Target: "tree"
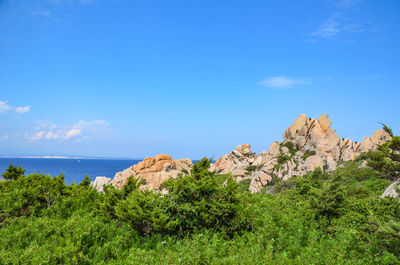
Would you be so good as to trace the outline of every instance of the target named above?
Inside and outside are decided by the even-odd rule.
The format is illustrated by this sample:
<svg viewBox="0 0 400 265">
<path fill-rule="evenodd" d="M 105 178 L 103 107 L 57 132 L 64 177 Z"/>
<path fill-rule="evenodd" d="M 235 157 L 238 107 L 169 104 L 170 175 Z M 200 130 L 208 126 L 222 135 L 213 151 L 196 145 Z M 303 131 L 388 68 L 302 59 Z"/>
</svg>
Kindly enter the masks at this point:
<svg viewBox="0 0 400 265">
<path fill-rule="evenodd" d="M 393 133 L 392 129 L 388 127 L 388 126 L 381 122 L 378 122 L 383 126 L 383 130 L 388 133 L 389 133 L 390 136 L 393 137 Z"/>
<path fill-rule="evenodd" d="M 6 170 L 2 175 L 6 180 L 16 180 L 20 177 L 24 175 L 25 171 L 26 170 L 23 170 L 21 166 L 17 167 L 13 166 L 11 162 L 8 168 Z"/>
</svg>

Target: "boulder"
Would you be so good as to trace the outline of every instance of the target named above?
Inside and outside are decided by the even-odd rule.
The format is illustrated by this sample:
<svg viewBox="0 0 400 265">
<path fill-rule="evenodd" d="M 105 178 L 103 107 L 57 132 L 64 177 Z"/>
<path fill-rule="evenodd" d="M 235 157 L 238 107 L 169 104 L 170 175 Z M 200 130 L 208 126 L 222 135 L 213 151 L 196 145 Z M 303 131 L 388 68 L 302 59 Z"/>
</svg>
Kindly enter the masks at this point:
<svg viewBox="0 0 400 265">
<path fill-rule="evenodd" d="M 368 150 L 373 150 L 374 145 L 373 144 L 368 136 L 365 136 L 361 142 L 357 147 L 356 151 L 360 153 L 364 153 L 370 151 Z"/>
<path fill-rule="evenodd" d="M 210 169 L 211 171 L 215 170 L 217 174 L 224 174 L 233 173 L 233 175 L 242 177 L 246 175 L 247 171 L 246 172 L 247 167 L 254 163 L 257 157 L 255 153 L 251 152 L 251 147 L 249 144 L 247 144 L 236 146 L 236 149 L 229 154 L 227 154 L 220 158 L 212 165 Z"/>
<path fill-rule="evenodd" d="M 392 138 L 389 133 L 388 133 L 381 129 L 380 129 L 376 131 L 375 132 L 374 134 L 370 136 L 370 141 L 371 139 L 372 144 L 377 145 L 381 145 L 387 142 L 392 140 Z"/>
<path fill-rule="evenodd" d="M 400 179 L 398 179 L 398 180 L 391 184 L 384 192 L 381 196 L 381 198 L 389 197 L 396 198 L 400 200 L 400 195 L 398 191 L 400 188 Z"/>
<path fill-rule="evenodd" d="M 319 117 L 318 121 L 323 131 L 327 131 L 330 127 L 332 124 L 331 120 L 329 119 L 327 114 L 323 114 Z"/>
<path fill-rule="evenodd" d="M 279 155 L 279 150 L 280 146 L 279 142 L 275 141 L 270 145 L 270 146 L 268 150 L 268 154 L 274 156 Z"/>
<path fill-rule="evenodd" d="M 125 185 L 129 177 L 134 177 L 143 181 L 140 189 L 158 190 L 163 182 L 171 178 L 177 178 L 182 174 L 182 170 L 189 172 L 193 165 L 192 161 L 189 159 L 174 160 L 168 155 L 162 154 L 154 157 L 150 157 L 146 158 L 142 161 L 116 174 L 112 182 L 112 185 L 117 188 L 120 189 Z"/>
<path fill-rule="evenodd" d="M 307 119 L 306 115 L 305 114 L 301 114 L 293 123 L 291 126 L 287 128 L 283 134 L 283 138 L 286 140 L 288 140 L 293 139 L 296 133 L 306 125 Z"/>
<path fill-rule="evenodd" d="M 133 168 L 133 166 L 130 167 L 122 171 L 116 173 L 112 181 L 112 184 L 115 188 L 120 189 L 126 184 L 128 178 L 130 177 L 134 177 L 136 174 L 136 173 Z"/>
<path fill-rule="evenodd" d="M 255 193 L 259 191 L 265 186 L 272 180 L 272 177 L 264 172 L 263 171 L 259 171 L 252 174 L 249 189 L 251 193 Z"/>
<path fill-rule="evenodd" d="M 104 176 L 97 176 L 94 181 L 95 182 L 91 182 L 91 185 L 99 192 L 103 192 L 103 186 L 111 184 L 112 180 L 111 178 L 108 178 Z"/>
</svg>

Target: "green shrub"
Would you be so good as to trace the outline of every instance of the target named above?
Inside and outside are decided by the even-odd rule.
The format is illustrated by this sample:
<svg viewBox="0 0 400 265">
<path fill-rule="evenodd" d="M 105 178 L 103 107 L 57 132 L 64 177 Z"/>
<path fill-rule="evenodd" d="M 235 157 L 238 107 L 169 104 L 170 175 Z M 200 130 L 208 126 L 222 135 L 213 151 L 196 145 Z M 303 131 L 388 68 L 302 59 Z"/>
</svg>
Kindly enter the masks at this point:
<svg viewBox="0 0 400 265">
<path fill-rule="evenodd" d="M 285 163 L 291 159 L 289 156 L 282 154 L 281 154 L 277 157 L 278 161 L 276 162 L 281 165 Z"/>
<path fill-rule="evenodd" d="M 248 189 L 249 179 L 238 184 L 230 175 L 217 175 L 209 170 L 210 160 L 204 159 L 195 165 L 190 173 L 164 183 L 167 195 L 140 190 L 140 181 L 130 177 L 121 191 L 110 186 L 104 186 L 104 193 L 99 193 L 92 188 L 87 177 L 79 184 L 65 185 L 62 175 L 54 178 L 40 174 L 22 175 L 0 183 L 0 264 L 324 264 L 328 261 L 333 264 L 400 264 L 400 228 L 399 223 L 400 205 L 396 199 L 390 198 L 381 199 L 380 195 L 390 182 L 384 178 L 380 167 L 374 168 L 359 168 L 361 161 L 347 162 L 332 173 L 327 173 L 318 168 L 308 174 L 283 181 L 274 176 L 269 186 L 263 189 L 273 188 L 275 194 L 249 194 Z M 372 161 L 378 161 L 393 157 L 389 143 L 367 157 Z M 386 167 L 389 173 L 394 168 Z"/>
<path fill-rule="evenodd" d="M 5 180 L 16 180 L 22 176 L 23 176 L 25 172 L 26 171 L 22 169 L 20 165 L 18 168 L 13 166 L 11 162 L 10 162 L 9 166 L 6 170 L 2 175 L 3 176 Z"/>
<path fill-rule="evenodd" d="M 215 172 L 210 172 L 209 168 L 211 161 L 203 157 L 202 160 L 194 164 L 191 174 L 174 180 L 170 179 L 163 186 L 168 190 L 168 194 L 164 196 L 166 204 L 165 207 L 170 216 L 176 216 L 178 223 L 176 232 L 180 234 L 192 231 L 206 229 L 210 229 L 226 233 L 228 235 L 234 235 L 232 234 L 248 228 L 247 222 L 244 216 L 241 198 L 238 192 L 238 184 L 232 177 L 228 177 L 225 185 L 220 185 L 216 180 Z"/>
<path fill-rule="evenodd" d="M 317 154 L 316 153 L 313 149 L 312 151 L 306 151 L 302 157 L 303 160 L 305 160 L 309 157 Z"/>
<path fill-rule="evenodd" d="M 297 149 L 292 142 L 288 141 L 288 142 L 283 143 L 282 142 L 281 147 L 287 147 L 291 156 L 294 156 L 297 151 L 298 151 Z"/>
</svg>

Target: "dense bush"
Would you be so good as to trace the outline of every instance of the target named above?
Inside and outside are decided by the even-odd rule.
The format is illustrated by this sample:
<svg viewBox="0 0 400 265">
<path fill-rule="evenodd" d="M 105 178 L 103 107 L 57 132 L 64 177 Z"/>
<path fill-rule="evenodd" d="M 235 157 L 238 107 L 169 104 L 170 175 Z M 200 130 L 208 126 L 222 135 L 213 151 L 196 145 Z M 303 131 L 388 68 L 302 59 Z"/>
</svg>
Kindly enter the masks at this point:
<svg viewBox="0 0 400 265">
<path fill-rule="evenodd" d="M 211 161 L 204 159 L 195 164 L 191 172 L 175 180 L 169 180 L 162 185 L 168 193 L 154 193 L 140 189 L 140 181 L 129 177 L 127 184 L 120 190 L 107 185 L 101 194 L 92 188 L 87 177 L 79 184 L 65 185 L 63 176 L 52 177 L 41 174 L 24 175 L 23 169 L 12 166 L 6 171 L 7 181 L 0 182 L 0 264 L 328 264 L 400 264 L 400 205 L 396 199 L 379 197 L 390 182 L 386 179 L 392 168 L 375 166 L 360 168 L 362 161 L 348 162 L 331 174 L 318 169 L 302 177 L 294 177 L 286 181 L 276 182 L 274 188 L 277 194 L 251 194 L 243 189 L 250 183 L 237 183 L 228 175 L 216 175 L 208 170 Z M 396 137 L 392 142 L 365 156 L 368 161 L 395 160 L 392 153 L 398 143 Z"/>
<path fill-rule="evenodd" d="M 392 140 L 383 145 L 379 146 L 378 151 L 371 151 L 361 156 L 360 159 L 366 159 L 369 166 L 374 169 L 378 171 L 382 176 L 389 179 L 394 180 L 400 177 L 400 136 L 395 136 Z"/>
<path fill-rule="evenodd" d="M 186 175 L 175 180 L 169 180 L 163 183 L 163 187 L 169 192 L 163 196 L 146 190 L 139 190 L 140 183 L 131 177 L 121 191 L 117 190 L 112 187 L 106 187 L 104 195 L 99 205 L 100 214 L 110 219 L 117 219 L 128 223 L 142 235 L 153 233 L 184 235 L 185 233 L 209 229 L 220 232 L 224 232 L 228 236 L 247 228 L 241 195 L 238 191 L 239 185 L 230 177 L 226 177 L 226 185 L 221 185 L 214 172 L 209 172 L 210 160 L 203 159 L 194 165 L 190 175 Z"/>
</svg>

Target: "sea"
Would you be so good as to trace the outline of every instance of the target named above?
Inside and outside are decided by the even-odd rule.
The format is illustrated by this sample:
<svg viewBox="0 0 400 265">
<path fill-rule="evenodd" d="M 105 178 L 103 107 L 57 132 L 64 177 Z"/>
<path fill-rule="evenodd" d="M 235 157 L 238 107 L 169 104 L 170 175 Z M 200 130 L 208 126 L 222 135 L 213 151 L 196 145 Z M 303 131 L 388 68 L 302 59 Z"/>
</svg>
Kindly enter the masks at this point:
<svg viewBox="0 0 400 265">
<path fill-rule="evenodd" d="M 48 158 L 0 158 L 0 176 L 9 167 L 10 162 L 15 166 L 20 166 L 26 171 L 25 174 L 37 173 L 41 173 L 53 176 L 57 176 L 63 173 L 67 185 L 74 183 L 80 183 L 84 178 L 86 174 L 90 177 L 92 181 L 98 176 L 103 176 L 113 178 L 117 172 L 121 171 L 139 162 L 141 160 L 127 160 L 105 159 L 70 159 Z"/>
</svg>

